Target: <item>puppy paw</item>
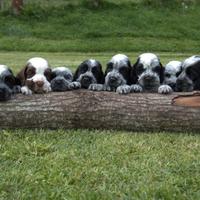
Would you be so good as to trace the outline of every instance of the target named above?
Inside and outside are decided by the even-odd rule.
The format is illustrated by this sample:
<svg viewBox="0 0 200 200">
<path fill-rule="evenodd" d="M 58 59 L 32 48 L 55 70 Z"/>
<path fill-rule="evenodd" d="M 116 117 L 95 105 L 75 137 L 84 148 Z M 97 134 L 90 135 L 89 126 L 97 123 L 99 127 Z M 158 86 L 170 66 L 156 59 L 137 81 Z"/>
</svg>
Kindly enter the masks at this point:
<svg viewBox="0 0 200 200">
<path fill-rule="evenodd" d="M 109 92 L 114 90 L 109 86 L 105 84 L 103 86 L 103 91 L 109 91 Z"/>
<path fill-rule="evenodd" d="M 143 90 L 141 86 L 137 84 L 134 84 L 130 86 L 130 92 L 135 93 L 141 93 Z"/>
<path fill-rule="evenodd" d="M 127 85 L 124 85 L 117 87 L 116 92 L 119 94 L 126 94 L 130 93 L 131 88 L 129 88 L 131 87 Z"/>
<path fill-rule="evenodd" d="M 25 95 L 32 95 L 32 91 L 26 86 L 22 86 L 24 87 L 21 87 L 21 93 Z"/>
<path fill-rule="evenodd" d="M 50 84 L 46 84 L 43 89 L 45 93 L 51 92 L 52 90 L 52 89 Z"/>
<path fill-rule="evenodd" d="M 173 92 L 173 89 L 168 85 L 161 85 L 158 89 L 158 93 L 161 94 L 169 94 Z"/>
<path fill-rule="evenodd" d="M 81 88 L 81 86 L 80 82 L 75 81 L 68 84 L 70 85 L 68 86 L 70 90 L 79 89 Z"/>
<path fill-rule="evenodd" d="M 89 88 L 87 89 L 94 91 L 100 91 L 104 90 L 103 86 L 104 88 L 103 84 L 90 84 Z"/>
</svg>

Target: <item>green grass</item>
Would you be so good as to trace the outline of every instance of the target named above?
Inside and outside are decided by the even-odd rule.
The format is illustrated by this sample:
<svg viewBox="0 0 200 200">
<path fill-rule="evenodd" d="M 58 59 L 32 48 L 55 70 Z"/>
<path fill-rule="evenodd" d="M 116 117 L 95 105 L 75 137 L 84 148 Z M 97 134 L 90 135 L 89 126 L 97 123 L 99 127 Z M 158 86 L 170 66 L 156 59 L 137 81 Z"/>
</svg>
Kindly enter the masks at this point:
<svg viewBox="0 0 200 200">
<path fill-rule="evenodd" d="M 144 200 L 155 199 L 200 199 L 200 139 L 199 135 L 176 134 L 168 133 L 153 134 L 135 133 L 129 134 L 121 132 L 105 131 L 72 130 L 68 131 L 59 130 L 55 131 L 44 131 L 40 130 L 32 131 L 2 131 L 0 135 L 0 153 L 1 157 L 0 164 L 0 199 L 7 199 L 11 200 L 20 199 L 59 199 L 140 199 Z"/>
<path fill-rule="evenodd" d="M 31 5 L 27 4 L 21 16 L 17 17 L 10 14 L 7 11 L 0 14 L 0 50 L 17 51 L 70 52 L 105 52 L 107 51 L 112 52 L 118 50 L 128 52 L 146 51 L 179 52 L 199 52 L 200 29 L 199 18 L 200 5 L 192 6 L 192 5 L 187 8 L 181 7 L 181 3 L 177 8 L 169 7 L 161 7 L 145 6 L 139 3 L 123 2 L 119 3 L 108 2 L 98 9 L 92 9 L 88 7 L 69 3 L 64 6 L 58 3 L 56 8 L 52 5 L 44 8 L 38 4 Z"/>
</svg>

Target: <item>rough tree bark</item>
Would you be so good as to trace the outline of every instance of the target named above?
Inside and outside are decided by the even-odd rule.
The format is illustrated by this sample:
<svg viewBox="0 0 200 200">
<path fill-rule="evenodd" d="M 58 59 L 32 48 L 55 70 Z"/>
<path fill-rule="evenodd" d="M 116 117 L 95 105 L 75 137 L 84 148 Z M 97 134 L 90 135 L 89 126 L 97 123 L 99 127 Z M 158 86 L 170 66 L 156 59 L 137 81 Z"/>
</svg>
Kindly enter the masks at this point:
<svg viewBox="0 0 200 200">
<path fill-rule="evenodd" d="M 200 132 L 200 95 L 191 96 L 182 96 L 175 98 L 180 94 L 176 93 L 171 95 L 147 94 L 139 94 L 119 95 L 115 93 L 105 92 L 95 92 L 84 90 L 79 90 L 75 91 L 72 91 L 60 93 L 52 93 L 41 95 L 26 96 L 18 95 L 13 99 L 7 102 L 0 103 L 0 128 L 88 128 L 124 130 L 133 131 L 167 131 L 186 132 L 184 131 Z"/>
<path fill-rule="evenodd" d="M 12 8 L 13 12 L 15 15 L 19 15 L 22 9 L 23 5 L 23 0 L 12 0 Z"/>
</svg>

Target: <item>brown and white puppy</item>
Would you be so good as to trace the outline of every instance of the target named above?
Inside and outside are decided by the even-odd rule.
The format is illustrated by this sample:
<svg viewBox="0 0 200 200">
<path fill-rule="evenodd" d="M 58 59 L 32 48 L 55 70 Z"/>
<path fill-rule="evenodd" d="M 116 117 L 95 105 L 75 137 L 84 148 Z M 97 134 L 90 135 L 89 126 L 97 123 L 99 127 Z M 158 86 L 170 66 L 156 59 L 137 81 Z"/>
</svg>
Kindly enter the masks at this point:
<svg viewBox="0 0 200 200">
<path fill-rule="evenodd" d="M 18 73 L 17 78 L 19 78 L 21 82 L 21 93 L 27 95 L 29 95 L 33 93 L 46 93 L 51 91 L 50 80 L 51 82 L 51 70 L 47 61 L 47 60 L 44 59 L 39 57 L 35 57 L 28 60 L 25 67 Z"/>
</svg>

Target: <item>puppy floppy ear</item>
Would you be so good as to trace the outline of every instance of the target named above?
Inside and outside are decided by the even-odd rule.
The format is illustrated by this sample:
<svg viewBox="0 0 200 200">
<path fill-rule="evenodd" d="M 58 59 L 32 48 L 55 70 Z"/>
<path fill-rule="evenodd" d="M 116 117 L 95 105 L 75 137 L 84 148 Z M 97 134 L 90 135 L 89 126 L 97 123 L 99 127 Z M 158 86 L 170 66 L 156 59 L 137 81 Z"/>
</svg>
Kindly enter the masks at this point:
<svg viewBox="0 0 200 200">
<path fill-rule="evenodd" d="M 102 69 L 102 65 L 98 62 L 100 72 L 99 70 L 99 83 L 102 84 L 106 81 L 105 80 L 104 74 Z"/>
<path fill-rule="evenodd" d="M 20 87 L 21 83 L 21 82 L 19 78 L 15 77 L 15 85 L 19 85 Z"/>
<path fill-rule="evenodd" d="M 138 58 L 136 62 L 131 69 L 131 73 L 130 78 L 131 79 L 130 82 L 132 84 L 137 84 L 138 78 L 137 74 L 136 69 L 139 63 L 139 59 Z"/>
<path fill-rule="evenodd" d="M 159 63 L 160 67 L 160 83 L 163 83 L 164 79 L 164 75 L 165 69 L 161 63 L 162 62 Z"/>
<path fill-rule="evenodd" d="M 128 77 L 127 84 L 130 85 L 131 83 L 131 75 L 132 67 L 130 61 L 128 59 Z"/>
<path fill-rule="evenodd" d="M 113 63 L 112 62 L 108 62 L 106 66 L 106 68 L 104 76 L 105 77 L 109 71 L 111 71 L 113 67 Z"/>
<path fill-rule="evenodd" d="M 44 72 L 45 77 L 46 77 L 49 82 L 53 79 L 52 75 L 52 71 L 51 68 L 47 68 Z"/>
<path fill-rule="evenodd" d="M 26 73 L 28 66 L 27 64 L 17 75 L 16 78 L 18 81 L 18 83 L 19 81 L 21 86 L 25 85 L 26 75 Z"/>
<path fill-rule="evenodd" d="M 176 77 L 177 77 L 181 74 L 182 70 L 181 70 L 176 73 Z"/>
<path fill-rule="evenodd" d="M 73 76 L 73 81 L 76 81 L 78 78 L 79 72 L 81 65 L 79 65 L 75 72 Z"/>
</svg>

